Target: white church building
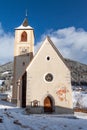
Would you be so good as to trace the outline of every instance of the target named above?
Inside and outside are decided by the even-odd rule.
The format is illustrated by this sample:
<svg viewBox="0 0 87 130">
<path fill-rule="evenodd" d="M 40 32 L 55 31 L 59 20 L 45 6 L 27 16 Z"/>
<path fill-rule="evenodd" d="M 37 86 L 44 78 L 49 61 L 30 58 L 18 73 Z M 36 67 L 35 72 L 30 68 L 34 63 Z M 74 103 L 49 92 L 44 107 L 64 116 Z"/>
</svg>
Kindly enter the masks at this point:
<svg viewBox="0 0 87 130">
<path fill-rule="evenodd" d="M 29 19 L 25 18 L 21 26 L 15 28 L 15 34 L 14 53 L 14 78 L 12 98 L 12 102 L 17 103 L 17 106 L 22 107 L 26 107 L 29 111 L 31 113 L 50 113 L 61 114 L 65 113 L 68 114 L 73 113 L 73 106 L 72 95 L 71 80 L 71 76 L 70 71 L 65 62 L 63 57 L 55 46 L 54 44 L 48 36 L 45 39 L 37 53 L 34 56 L 34 29 L 28 24 L 28 20 Z"/>
</svg>

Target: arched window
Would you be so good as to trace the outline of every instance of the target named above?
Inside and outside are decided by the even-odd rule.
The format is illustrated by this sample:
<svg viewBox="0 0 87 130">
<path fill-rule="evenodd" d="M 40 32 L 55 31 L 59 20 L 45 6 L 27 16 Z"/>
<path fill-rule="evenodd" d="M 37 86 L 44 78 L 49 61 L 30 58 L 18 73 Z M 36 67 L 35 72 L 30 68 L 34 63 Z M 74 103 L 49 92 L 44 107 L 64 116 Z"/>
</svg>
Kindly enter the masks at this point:
<svg viewBox="0 0 87 130">
<path fill-rule="evenodd" d="M 26 42 L 27 40 L 27 33 L 24 31 L 21 35 L 21 41 Z"/>
</svg>

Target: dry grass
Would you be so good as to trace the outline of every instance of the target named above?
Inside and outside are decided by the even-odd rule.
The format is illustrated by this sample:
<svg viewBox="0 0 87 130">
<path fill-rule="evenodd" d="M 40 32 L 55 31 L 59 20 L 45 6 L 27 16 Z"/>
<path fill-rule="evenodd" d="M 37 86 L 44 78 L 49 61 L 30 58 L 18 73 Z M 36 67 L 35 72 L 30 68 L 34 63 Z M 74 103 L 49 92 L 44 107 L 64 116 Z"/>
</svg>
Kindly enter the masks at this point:
<svg viewBox="0 0 87 130">
<path fill-rule="evenodd" d="M 81 108 L 74 108 L 75 113 L 76 112 L 80 112 L 87 113 L 87 109 Z"/>
</svg>

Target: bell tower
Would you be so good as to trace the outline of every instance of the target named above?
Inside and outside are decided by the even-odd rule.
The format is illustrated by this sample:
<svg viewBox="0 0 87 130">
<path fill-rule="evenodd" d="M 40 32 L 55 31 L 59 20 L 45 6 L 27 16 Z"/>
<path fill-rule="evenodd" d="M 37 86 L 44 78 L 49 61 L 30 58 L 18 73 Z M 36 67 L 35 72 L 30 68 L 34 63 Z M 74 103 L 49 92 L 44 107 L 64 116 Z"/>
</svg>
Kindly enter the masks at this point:
<svg viewBox="0 0 87 130">
<path fill-rule="evenodd" d="M 17 86 L 19 78 L 22 76 L 25 71 L 26 68 L 29 64 L 33 57 L 34 49 L 34 29 L 30 26 L 29 26 L 27 17 L 26 17 L 23 22 L 19 27 L 15 28 L 15 34 L 14 49 L 14 70 L 13 85 L 13 89 L 12 98 L 12 102 L 16 103 L 17 101 Z"/>
</svg>

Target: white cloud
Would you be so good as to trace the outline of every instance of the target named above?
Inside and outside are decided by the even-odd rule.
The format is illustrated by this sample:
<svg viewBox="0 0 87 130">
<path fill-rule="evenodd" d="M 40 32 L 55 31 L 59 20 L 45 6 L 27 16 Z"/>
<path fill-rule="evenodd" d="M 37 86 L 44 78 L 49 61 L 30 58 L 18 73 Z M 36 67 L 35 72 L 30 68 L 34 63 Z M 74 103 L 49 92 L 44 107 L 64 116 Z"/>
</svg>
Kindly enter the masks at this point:
<svg viewBox="0 0 87 130">
<path fill-rule="evenodd" d="M 68 58 L 79 61 L 83 63 L 86 63 L 87 65 L 87 32 L 85 30 L 81 29 L 77 29 L 74 27 L 68 27 L 70 28 L 65 28 L 61 29 L 54 31 L 56 30 L 50 30 L 45 33 L 41 36 L 40 42 L 37 43 L 35 47 L 35 50 L 38 50 L 40 47 L 42 43 L 46 36 L 46 35 L 50 36 L 51 39 L 55 45 L 59 50 L 62 55 L 66 58 Z M 14 38 L 13 34 L 9 32 L 7 33 L 4 31 L 1 25 L 1 22 L 0 25 L 0 64 L 5 63 L 9 61 L 13 60 L 14 46 Z"/>
<path fill-rule="evenodd" d="M 67 28 L 61 29 L 55 31 L 53 30 L 49 31 L 45 34 L 42 35 L 41 40 L 42 42 L 43 40 L 46 36 L 46 35 L 50 36 L 51 39 L 55 45 L 59 50 L 64 57 L 67 58 L 68 58 L 79 61 L 83 63 L 86 63 L 87 65 L 87 32 L 85 30 L 78 28 L 80 29 L 76 29 L 75 27 L 71 27 Z M 41 42 L 37 43 L 37 44 L 35 48 L 36 48 L 36 51 L 38 47 L 39 48 L 41 44 Z"/>
<path fill-rule="evenodd" d="M 9 32 L 8 33 L 4 32 L 3 28 L 2 27 L 0 22 L 0 64 L 6 63 L 7 62 L 13 60 L 13 47 L 14 39 L 13 35 Z"/>
</svg>

